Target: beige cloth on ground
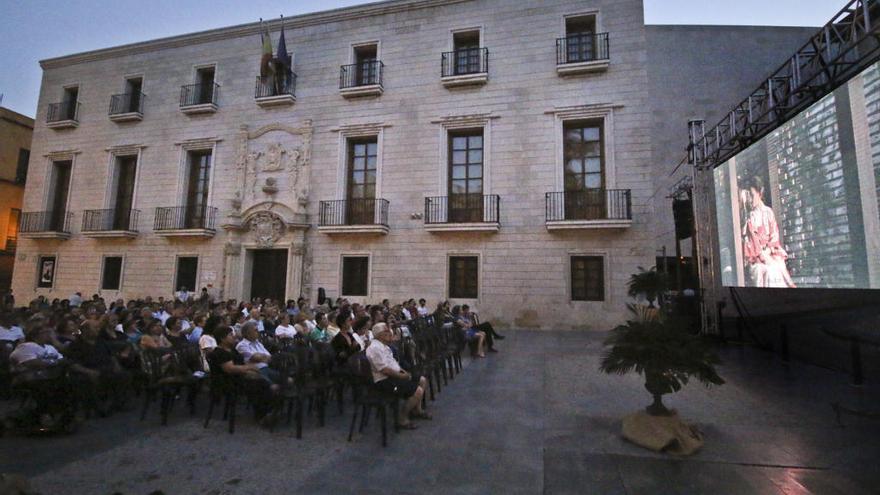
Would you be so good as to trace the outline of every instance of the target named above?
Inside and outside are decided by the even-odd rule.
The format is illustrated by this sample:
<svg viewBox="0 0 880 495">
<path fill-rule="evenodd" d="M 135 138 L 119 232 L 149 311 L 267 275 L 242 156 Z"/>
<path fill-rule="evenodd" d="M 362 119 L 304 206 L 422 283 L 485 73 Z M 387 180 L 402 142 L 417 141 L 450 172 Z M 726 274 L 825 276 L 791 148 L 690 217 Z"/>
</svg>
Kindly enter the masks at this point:
<svg viewBox="0 0 880 495">
<path fill-rule="evenodd" d="M 702 434 L 694 427 L 683 422 L 674 411 L 671 416 L 652 416 L 643 411 L 624 417 L 622 432 L 624 438 L 636 444 L 657 452 L 666 452 L 678 455 L 690 455 L 696 452 L 703 444 Z"/>
</svg>

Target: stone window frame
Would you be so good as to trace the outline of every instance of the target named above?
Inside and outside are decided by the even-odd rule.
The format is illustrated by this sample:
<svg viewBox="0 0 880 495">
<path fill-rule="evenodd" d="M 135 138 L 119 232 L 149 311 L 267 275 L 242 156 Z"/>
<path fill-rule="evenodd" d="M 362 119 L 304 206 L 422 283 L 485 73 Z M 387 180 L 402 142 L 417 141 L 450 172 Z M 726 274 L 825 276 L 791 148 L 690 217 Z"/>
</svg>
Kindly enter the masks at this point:
<svg viewBox="0 0 880 495">
<path fill-rule="evenodd" d="M 565 277 L 565 292 L 569 303 L 575 305 L 604 305 L 612 302 L 610 296 L 612 292 L 611 281 L 611 254 L 610 250 L 604 249 L 579 249 L 575 250 L 570 250 L 565 253 L 563 264 L 565 268 L 564 279 Z M 603 300 L 599 301 L 595 301 L 573 300 L 571 283 L 572 267 L 571 263 L 572 257 L 585 256 L 601 257 L 603 260 Z"/>
<path fill-rule="evenodd" d="M 443 277 L 444 285 L 444 299 L 457 303 L 468 304 L 479 304 L 483 299 L 484 277 L 484 253 L 480 250 L 455 250 L 446 252 L 445 268 Z M 452 298 L 450 292 L 450 265 L 453 257 L 477 257 L 477 298 Z"/>
<path fill-rule="evenodd" d="M 450 28 L 447 38 L 447 47 L 446 52 L 454 51 L 455 47 L 454 38 L 456 34 L 472 32 L 477 32 L 479 40 L 479 48 L 481 49 L 486 47 L 485 40 L 485 25 L 481 23 L 481 24 L 472 25 L 464 27 L 454 28 Z"/>
<path fill-rule="evenodd" d="M 49 206 L 54 194 L 53 187 L 54 175 L 55 171 L 54 166 L 55 162 L 67 161 L 71 162 L 68 191 L 65 207 L 65 212 L 71 212 L 70 207 L 74 193 L 74 180 L 77 163 L 77 156 L 82 152 L 78 150 L 67 150 L 51 152 L 45 155 L 47 167 L 44 176 L 44 184 L 40 205 L 40 210 L 45 211 L 49 211 Z M 71 224 L 70 229 L 74 228 Z"/>
<path fill-rule="evenodd" d="M 194 287 L 189 287 L 187 292 L 198 292 L 198 288 L 196 287 L 199 283 L 203 267 L 203 257 L 199 253 L 189 252 L 185 252 L 181 253 L 176 253 L 174 259 L 174 264 L 172 268 L 172 288 L 171 293 L 172 295 L 176 294 L 179 289 L 178 278 L 178 267 L 180 258 L 196 258 L 197 260 L 196 264 L 195 285 Z"/>
<path fill-rule="evenodd" d="M 124 253 L 103 253 L 101 256 L 101 260 L 98 284 L 97 289 L 99 293 L 121 293 L 123 290 L 125 278 L 126 256 Z M 106 289 L 103 287 L 104 283 L 104 275 L 106 264 L 106 258 L 121 258 L 120 272 L 119 277 L 119 288 L 115 290 L 111 289 Z"/>
<path fill-rule="evenodd" d="M 348 65 L 352 65 L 357 63 L 356 54 L 356 49 L 358 48 L 375 45 L 376 49 L 376 60 L 381 62 L 382 58 L 381 57 L 382 53 L 381 50 L 382 44 L 381 39 L 375 39 L 371 40 L 355 42 L 350 43 L 348 51 Z"/>
<path fill-rule="evenodd" d="M 555 166 L 555 174 L 554 191 L 564 191 L 564 126 L 566 122 L 591 121 L 601 121 L 603 130 L 604 176 L 605 189 L 617 189 L 617 176 L 614 131 L 614 112 L 619 106 L 601 104 L 559 108 L 546 112 L 554 116 Z"/>
<path fill-rule="evenodd" d="M 594 34 L 605 32 L 601 23 L 600 8 L 592 8 L 576 12 L 568 13 L 564 13 L 561 18 L 561 28 L 559 37 L 563 38 L 567 37 L 567 21 L 572 18 L 587 17 L 591 16 L 594 18 L 595 32 Z"/>
<path fill-rule="evenodd" d="M 438 144 L 438 171 L 439 175 L 437 195 L 444 197 L 448 196 L 449 180 L 449 154 L 450 132 L 472 129 L 482 129 L 483 133 L 483 196 L 492 195 L 492 127 L 491 122 L 500 117 L 490 114 L 478 114 L 474 115 L 450 116 L 431 121 L 440 126 Z"/>
<path fill-rule="evenodd" d="M 219 80 L 219 64 L 216 60 L 211 62 L 207 62 L 194 64 L 191 65 L 191 71 L 190 84 L 198 84 L 198 72 L 200 69 L 213 68 L 214 72 L 213 82 L 218 85 L 220 85 Z M 217 95 L 214 95 L 215 102 L 218 101 Z"/>
<path fill-rule="evenodd" d="M 218 145 L 221 139 L 213 138 L 203 138 L 174 143 L 180 147 L 178 168 L 177 175 L 177 190 L 175 196 L 175 204 L 167 206 L 180 207 L 184 207 L 187 197 L 189 174 L 189 152 L 211 150 L 211 159 L 208 188 L 208 192 L 206 204 L 209 208 L 214 205 L 215 179 L 217 164 L 218 152 L 217 154 Z"/>
<path fill-rule="evenodd" d="M 136 156 L 134 185 L 131 210 L 137 209 L 138 191 L 138 187 L 141 179 L 142 161 L 142 151 L 146 146 L 138 144 L 134 145 L 126 145 L 107 148 L 108 158 L 105 189 L 104 190 L 103 209 L 110 209 L 114 207 L 116 200 L 115 195 L 118 176 L 117 157 Z"/>
<path fill-rule="evenodd" d="M 360 302 L 365 301 L 372 297 L 373 291 L 372 282 L 374 266 L 373 261 L 374 259 L 372 251 L 344 251 L 339 254 L 338 272 L 337 276 L 339 297 L 345 298 L 352 302 Z M 366 295 L 354 295 L 344 294 L 343 287 L 343 267 L 345 258 L 363 258 L 367 257 L 367 265 Z"/>
<path fill-rule="evenodd" d="M 383 123 L 372 123 L 341 126 L 333 131 L 338 132 L 337 166 L 335 200 L 347 200 L 348 155 L 349 139 L 376 137 L 377 145 L 377 152 L 375 198 L 382 199 L 384 140 L 384 129 L 391 126 Z"/>
</svg>

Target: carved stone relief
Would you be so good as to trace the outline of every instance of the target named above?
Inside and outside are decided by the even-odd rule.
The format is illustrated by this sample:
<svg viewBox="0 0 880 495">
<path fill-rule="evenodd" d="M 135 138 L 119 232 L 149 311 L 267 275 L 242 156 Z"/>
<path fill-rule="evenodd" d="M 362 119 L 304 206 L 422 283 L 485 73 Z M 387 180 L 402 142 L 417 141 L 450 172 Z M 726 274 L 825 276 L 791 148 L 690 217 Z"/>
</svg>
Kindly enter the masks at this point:
<svg viewBox="0 0 880 495">
<path fill-rule="evenodd" d="M 251 232 L 258 247 L 263 248 L 271 248 L 281 237 L 285 231 L 285 225 L 283 219 L 276 214 L 268 211 L 261 211 L 252 216 L 247 223 L 247 229 Z"/>
<path fill-rule="evenodd" d="M 250 206 L 269 200 L 284 204 L 296 213 L 304 213 L 310 189 L 308 184 L 312 134 L 313 130 L 311 120 L 306 120 L 303 126 L 293 127 L 278 123 L 267 125 L 250 133 L 246 125 L 240 126 L 236 165 L 240 180 L 239 185 L 232 201 L 232 215 L 239 215 Z"/>
</svg>

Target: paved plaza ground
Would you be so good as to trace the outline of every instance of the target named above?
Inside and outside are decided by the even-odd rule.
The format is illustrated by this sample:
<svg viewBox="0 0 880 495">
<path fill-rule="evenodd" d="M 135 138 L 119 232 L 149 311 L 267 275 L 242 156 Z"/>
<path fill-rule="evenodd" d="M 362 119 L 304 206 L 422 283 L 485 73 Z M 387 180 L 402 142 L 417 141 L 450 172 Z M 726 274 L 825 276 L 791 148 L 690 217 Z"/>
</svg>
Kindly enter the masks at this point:
<svg viewBox="0 0 880 495">
<path fill-rule="evenodd" d="M 207 431 L 201 427 L 204 405 L 193 419 L 179 406 L 167 427 L 159 426 L 156 408 L 146 422 L 139 422 L 135 411 L 89 422 L 74 436 L 47 438 L 7 437 L 0 439 L 0 471 L 26 474 L 35 489 L 44 494 L 148 494 L 158 489 L 167 494 L 325 493 L 566 494 L 880 494 L 880 421 L 845 417 L 843 428 L 837 424 L 830 403 L 836 401 L 880 408 L 880 387 L 851 388 L 847 375 L 796 363 L 786 367 L 774 356 L 751 348 L 727 347 L 722 352 L 724 363 L 720 370 L 728 384 L 709 390 L 695 383 L 666 401 L 703 430 L 707 444 L 697 455 L 684 459 L 651 453 L 624 441 L 619 434 L 621 417 L 650 402 L 638 376 L 608 376 L 597 372 L 603 334 L 511 331 L 499 354 L 471 362 L 430 407 L 436 419 L 417 430 L 391 434 L 389 446 L 383 450 L 376 421 L 353 443 L 345 442 L 351 409 L 341 418 L 331 409 L 326 427 L 319 430 L 313 417 L 308 419 L 302 440 L 295 440 L 292 428 L 282 427 L 270 434 L 243 417 L 234 436 L 226 433 L 224 423 L 215 420 Z"/>
</svg>

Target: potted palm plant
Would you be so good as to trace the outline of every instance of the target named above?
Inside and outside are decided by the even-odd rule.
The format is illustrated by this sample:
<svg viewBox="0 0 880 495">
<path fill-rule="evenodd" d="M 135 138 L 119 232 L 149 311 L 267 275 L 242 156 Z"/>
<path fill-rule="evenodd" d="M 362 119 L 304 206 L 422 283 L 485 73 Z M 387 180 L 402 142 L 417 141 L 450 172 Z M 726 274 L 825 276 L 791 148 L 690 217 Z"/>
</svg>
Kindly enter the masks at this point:
<svg viewBox="0 0 880 495">
<path fill-rule="evenodd" d="M 724 380 L 718 374 L 715 367 L 720 361 L 712 346 L 699 335 L 693 335 L 679 318 L 646 311 L 638 306 L 627 305 L 636 317 L 613 330 L 604 344 L 609 348 L 603 356 L 600 367 L 603 372 L 610 374 L 623 374 L 634 372 L 645 376 L 645 387 L 655 400 L 645 411 L 652 416 L 670 415 L 669 411 L 662 402 L 663 395 L 679 391 L 693 377 L 707 386 L 724 384 Z"/>
<path fill-rule="evenodd" d="M 646 271 L 642 266 L 638 267 L 639 272 L 631 276 L 627 286 L 629 295 L 634 298 L 641 296 L 649 302 L 649 307 L 654 308 L 654 301 L 657 300 L 659 304 L 662 300 L 662 295 L 669 290 L 669 286 L 668 277 L 663 273 L 657 271 L 656 266 Z"/>
<path fill-rule="evenodd" d="M 667 289 L 666 277 L 655 269 L 645 270 L 640 267 L 639 272 L 632 276 L 628 285 L 630 295 L 634 297 L 641 295 L 649 304 L 628 304 L 633 317 L 624 324 L 614 328 L 605 342 L 606 350 L 601 360 L 600 370 L 609 374 L 624 374 L 635 372 L 644 376 L 646 388 L 654 400 L 644 411 L 625 417 L 623 424 L 623 436 L 635 443 L 654 450 L 686 454 L 696 451 L 702 444 L 702 436 L 696 429 L 679 420 L 675 411 L 668 409 L 663 402 L 663 395 L 680 391 L 692 378 L 708 386 L 724 384 L 714 367 L 721 362 L 712 345 L 701 336 L 692 334 L 683 316 L 663 312 L 654 307 L 653 300 L 660 300 Z"/>
</svg>

